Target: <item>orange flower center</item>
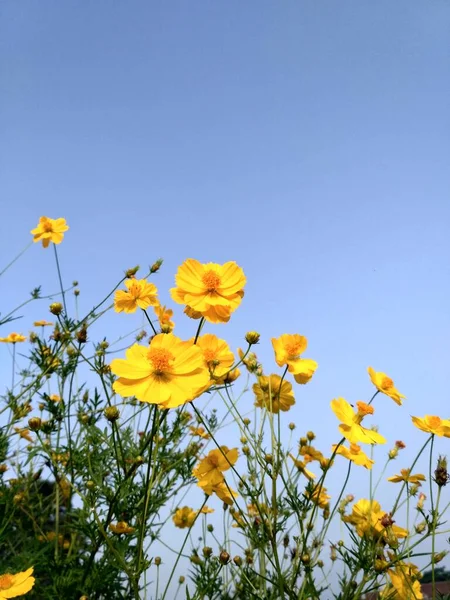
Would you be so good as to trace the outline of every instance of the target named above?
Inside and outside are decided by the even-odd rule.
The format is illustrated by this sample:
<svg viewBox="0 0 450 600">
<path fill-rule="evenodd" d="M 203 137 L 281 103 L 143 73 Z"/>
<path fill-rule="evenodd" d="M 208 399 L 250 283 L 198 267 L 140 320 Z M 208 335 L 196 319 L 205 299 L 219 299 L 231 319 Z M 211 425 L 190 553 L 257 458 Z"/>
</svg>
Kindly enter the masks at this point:
<svg viewBox="0 0 450 600">
<path fill-rule="evenodd" d="M 209 349 L 207 349 L 203 351 L 204 358 L 207 364 L 210 365 L 213 361 L 217 360 L 217 353 L 215 350 Z"/>
<path fill-rule="evenodd" d="M 357 444 L 351 443 L 350 446 L 350 453 L 353 455 L 357 455 L 360 453 L 361 449 L 361 447 Z"/>
<path fill-rule="evenodd" d="M 392 379 L 387 376 L 386 376 L 382 378 L 380 386 L 383 390 L 386 390 L 392 388 L 394 385 L 394 383 Z"/>
<path fill-rule="evenodd" d="M 152 348 L 148 351 L 147 358 L 151 363 L 154 371 L 153 371 L 155 375 L 161 375 L 166 372 L 170 370 L 171 365 L 175 358 L 171 352 L 164 348 Z"/>
<path fill-rule="evenodd" d="M 141 292 L 141 288 L 137 283 L 133 282 L 129 289 L 129 292 L 131 296 L 133 296 L 134 299 L 136 299 L 140 298 Z"/>
<path fill-rule="evenodd" d="M 441 421 L 440 417 L 436 416 L 430 416 L 426 419 L 427 421 L 427 423 L 430 428 L 435 430 L 436 429 L 441 425 Z"/>
<path fill-rule="evenodd" d="M 43 227 L 44 232 L 48 233 L 53 232 L 52 222 L 47 221 L 42 224 L 42 229 Z"/>
<path fill-rule="evenodd" d="M 213 270 L 207 270 L 202 277 L 202 281 L 208 292 L 213 292 L 217 290 L 221 283 L 221 279 L 219 275 Z"/>
<path fill-rule="evenodd" d="M 9 574 L 5 574 L 0 576 L 0 590 L 5 590 L 10 589 L 13 585 L 14 581 L 14 577 Z"/>
<path fill-rule="evenodd" d="M 288 359 L 293 359 L 298 358 L 299 355 L 301 351 L 301 343 L 299 342 L 290 342 L 285 345 L 285 351 L 288 356 Z"/>
<path fill-rule="evenodd" d="M 365 403 L 361 401 L 359 401 L 355 404 L 357 404 L 358 412 L 361 416 L 363 416 L 374 413 L 374 409 L 372 406 Z"/>
<path fill-rule="evenodd" d="M 218 456 L 214 455 L 213 455 L 209 457 L 208 458 L 208 462 L 215 468 L 217 467 L 219 463 L 219 459 Z"/>
</svg>

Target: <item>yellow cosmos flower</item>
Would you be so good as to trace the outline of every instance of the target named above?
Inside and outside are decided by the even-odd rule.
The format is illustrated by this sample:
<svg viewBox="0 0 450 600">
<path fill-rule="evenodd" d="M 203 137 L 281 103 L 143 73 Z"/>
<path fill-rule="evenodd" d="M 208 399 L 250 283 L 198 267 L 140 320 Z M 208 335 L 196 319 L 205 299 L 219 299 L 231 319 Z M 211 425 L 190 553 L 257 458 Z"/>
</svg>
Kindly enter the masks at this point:
<svg viewBox="0 0 450 600">
<path fill-rule="evenodd" d="M 34 322 L 34 326 L 37 327 L 41 326 L 42 327 L 49 326 L 53 326 L 54 324 L 54 323 L 46 321 L 47 320 L 39 320 L 41 321 L 36 321 Z"/>
<path fill-rule="evenodd" d="M 370 470 L 375 462 L 368 457 L 358 444 L 352 443 L 348 448 L 342 445 L 337 448 L 338 445 L 333 445 L 332 448 L 333 452 L 337 447 L 336 454 L 343 456 L 357 465 L 362 466 Z"/>
<path fill-rule="evenodd" d="M 402 405 L 402 399 L 405 399 L 407 397 L 402 394 L 395 388 L 393 380 L 384 373 L 382 372 L 375 372 L 372 367 L 368 367 L 368 371 L 370 378 L 372 382 L 379 392 L 383 393 L 393 399 L 398 405 Z"/>
<path fill-rule="evenodd" d="M 4 337 L 0 338 L 0 342 L 7 343 L 13 343 L 13 344 L 26 341 L 27 338 L 21 334 L 20 334 L 13 332 L 6 337 Z"/>
<path fill-rule="evenodd" d="M 441 418 L 437 416 L 426 415 L 422 418 L 418 417 L 412 417 L 413 424 L 419 429 L 425 432 L 429 433 L 434 434 L 440 437 L 450 437 L 450 420 L 441 419 Z"/>
<path fill-rule="evenodd" d="M 331 407 L 336 417 L 340 420 L 339 431 L 350 443 L 357 444 L 358 442 L 372 444 L 381 444 L 386 443 L 386 439 L 375 431 L 364 428 L 360 424 L 365 415 L 374 413 L 373 407 L 362 402 L 357 402 L 358 410 L 355 412 L 350 404 L 344 398 L 338 398 L 331 401 Z"/>
<path fill-rule="evenodd" d="M 425 476 L 422 474 L 416 474 L 414 475 L 410 474 L 411 469 L 401 469 L 401 474 L 392 476 L 388 478 L 388 481 L 393 482 L 399 483 L 400 482 L 404 482 L 420 486 L 422 482 L 426 480 Z"/>
<path fill-rule="evenodd" d="M 194 259 L 187 259 L 178 269 L 175 279 L 177 287 L 170 289 L 172 298 L 177 303 L 186 305 L 195 312 L 200 313 L 208 321 L 214 323 L 223 323 L 229 321 L 231 313 L 237 309 L 241 302 L 244 293 L 243 289 L 246 282 L 246 278 L 241 268 L 233 261 L 221 265 L 214 263 L 203 264 Z"/>
<path fill-rule="evenodd" d="M 235 382 L 240 375 L 241 373 L 239 369 L 235 368 L 216 380 L 216 384 L 223 385 L 229 385 Z"/>
<path fill-rule="evenodd" d="M 407 530 L 395 525 L 389 515 L 382 510 L 380 504 L 375 500 L 361 499 L 353 505 L 351 515 L 342 517 L 344 521 L 351 524 L 355 527 L 357 534 L 361 537 L 372 537 L 379 539 L 388 540 L 389 535 L 393 535 L 397 538 L 405 538 L 408 534 Z"/>
<path fill-rule="evenodd" d="M 289 454 L 290 457 L 293 461 L 297 469 L 303 474 L 310 480 L 314 479 L 317 476 L 306 468 L 306 461 L 304 461 L 297 459 L 291 454 Z"/>
<path fill-rule="evenodd" d="M 163 305 L 159 304 L 154 305 L 154 311 L 158 319 L 160 328 L 165 333 L 171 332 L 174 328 L 175 324 L 171 319 L 173 315 L 173 309 L 168 309 Z"/>
<path fill-rule="evenodd" d="M 134 396 L 141 401 L 160 405 L 164 408 L 174 408 L 192 400 L 196 397 L 199 389 L 204 388 L 209 381 L 209 374 L 203 363 L 203 358 L 201 350 L 189 342 L 184 342 L 173 334 L 169 333 L 155 335 L 148 347 L 135 344 L 126 351 L 126 359 L 114 359 L 110 366 L 113 373 L 119 377 L 113 385 L 113 389 L 120 395 L 124 397 Z"/>
<path fill-rule="evenodd" d="M 307 349 L 307 341 L 306 337 L 296 334 L 284 334 L 277 338 L 272 338 L 272 343 L 275 354 L 276 363 L 280 366 L 287 365 L 290 373 L 292 373 L 296 382 L 302 384 L 306 384 L 313 376 L 318 366 L 317 362 L 313 360 L 300 358 L 300 355 Z"/>
<path fill-rule="evenodd" d="M 23 595 L 29 592 L 33 587 L 36 579 L 32 576 L 33 572 L 33 567 L 31 567 L 23 572 L 12 574 L 7 573 L 0 576 L 0 600 L 5 600 Z"/>
<path fill-rule="evenodd" d="M 134 532 L 135 528 L 128 525 L 128 523 L 124 521 L 120 521 L 116 524 L 111 524 L 110 523 L 109 528 L 112 533 L 116 535 L 128 535 Z"/>
<path fill-rule="evenodd" d="M 53 219 L 43 216 L 39 218 L 39 222 L 36 228 L 30 231 L 33 236 L 33 240 L 35 243 L 41 241 L 44 248 L 47 248 L 51 242 L 55 244 L 59 244 L 63 241 L 64 234 L 69 228 L 64 218 Z"/>
<path fill-rule="evenodd" d="M 192 436 L 198 436 L 203 439 L 209 439 L 210 435 L 207 433 L 203 427 L 198 427 L 190 426 L 189 428 L 191 433 L 189 434 Z"/>
<path fill-rule="evenodd" d="M 196 345 L 202 350 L 205 367 L 209 370 L 211 375 L 214 379 L 223 377 L 230 371 L 234 361 L 234 356 L 226 341 L 212 334 L 205 334 L 197 339 Z M 192 342 L 195 341 L 193 337 Z"/>
<path fill-rule="evenodd" d="M 286 412 L 295 404 L 295 401 L 292 389 L 292 385 L 289 381 L 283 380 L 278 374 L 272 374 L 268 377 L 264 376 L 259 377 L 258 382 L 253 385 L 253 391 L 256 397 L 255 406 L 265 409 L 273 413 L 278 414 L 280 410 Z"/>
<path fill-rule="evenodd" d="M 421 589 L 421 585 L 417 577 L 417 568 L 414 564 L 405 568 L 401 565 L 396 567 L 395 570 L 389 569 L 388 574 L 390 578 L 394 592 L 385 597 L 395 600 L 422 600 L 424 597 Z"/>
<path fill-rule="evenodd" d="M 31 443 L 35 442 L 34 441 L 30 434 L 30 430 L 25 428 L 13 427 L 17 434 L 18 433 L 20 437 L 26 440 Z"/>
<path fill-rule="evenodd" d="M 56 394 L 53 394 L 49 396 L 49 398 L 50 400 L 57 403 L 61 401 L 61 396 L 60 396 Z"/>
<path fill-rule="evenodd" d="M 328 507 L 330 498 L 332 497 L 327 494 L 327 489 L 319 484 L 317 484 L 312 490 L 308 489 L 305 490 L 304 494 L 307 499 L 312 501 L 314 504 L 318 504 L 320 508 L 324 508 Z"/>
<path fill-rule="evenodd" d="M 220 500 L 228 505 L 232 505 L 234 498 L 238 497 L 238 495 L 235 490 L 234 490 L 226 484 L 224 480 L 214 484 L 211 482 L 201 486 L 205 494 L 210 495 L 214 493 L 218 496 Z"/>
<path fill-rule="evenodd" d="M 210 514 L 215 512 L 215 509 L 213 509 L 205 505 L 200 511 L 201 514 Z"/>
<path fill-rule="evenodd" d="M 308 444 L 302 444 L 299 449 L 299 453 L 303 458 L 306 464 L 314 461 L 321 462 L 324 460 L 327 460 L 322 453 L 313 446 Z"/>
<path fill-rule="evenodd" d="M 194 523 L 196 519 L 198 513 L 191 508 L 187 506 L 178 509 L 173 516 L 172 519 L 176 527 L 183 529 L 184 528 L 190 528 Z"/>
<path fill-rule="evenodd" d="M 199 464 L 193 469 L 193 475 L 199 479 L 198 485 L 203 488 L 207 484 L 216 484 L 223 480 L 223 472 L 227 470 L 233 465 L 235 464 L 238 458 L 238 448 L 230 449 L 226 446 L 221 446 L 220 449 L 211 450 L 207 456 L 201 460 Z"/>
<path fill-rule="evenodd" d="M 138 307 L 142 309 L 146 309 L 150 306 L 154 306 L 158 305 L 157 292 L 156 286 L 145 279 L 140 280 L 132 278 L 124 281 L 127 291 L 123 290 L 116 290 L 114 297 L 114 308 L 116 312 L 134 313 Z"/>
</svg>

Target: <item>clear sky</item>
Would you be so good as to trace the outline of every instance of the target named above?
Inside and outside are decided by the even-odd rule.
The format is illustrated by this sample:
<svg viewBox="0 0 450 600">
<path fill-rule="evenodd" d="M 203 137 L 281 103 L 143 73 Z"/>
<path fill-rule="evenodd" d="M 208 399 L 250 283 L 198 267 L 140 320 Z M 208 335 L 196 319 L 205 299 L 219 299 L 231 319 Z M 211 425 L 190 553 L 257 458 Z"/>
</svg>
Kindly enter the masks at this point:
<svg viewBox="0 0 450 600">
<path fill-rule="evenodd" d="M 385 396 L 377 399 L 377 422 L 390 443 L 401 437 L 409 447 L 391 470 L 402 468 L 426 436 L 412 430 L 408 415 L 438 414 L 449 418 L 450 250 L 450 133 L 450 4 L 445 0 L 361 0 L 210 2 L 191 1 L 149 2 L 3 0 L 0 4 L 0 164 L 1 174 L 0 269 L 29 242 L 29 231 L 41 215 L 66 218 L 71 228 L 59 250 L 66 283 L 78 278 L 82 292 L 80 300 L 86 311 L 135 263 L 145 267 L 161 255 L 166 261 L 157 283 L 166 302 L 177 266 L 187 257 L 213 262 L 238 261 L 248 277 L 245 299 L 228 326 L 208 328 L 239 347 L 246 329 L 257 329 L 263 336 L 258 356 L 274 369 L 270 337 L 295 331 L 309 338 L 308 357 L 318 360 L 319 368 L 311 384 L 297 389 L 297 405 L 289 416 L 301 430 L 316 429 L 322 448 L 337 440 L 337 422 L 328 407 L 331 398 L 366 399 L 373 393 L 366 371 L 368 365 L 388 373 L 408 399 L 401 409 Z M 21 302 L 33 287 L 42 283 L 45 293 L 58 290 L 52 252 L 33 246 L 0 281 L 2 314 Z M 138 317 L 110 316 L 106 321 L 110 338 L 140 324 Z M 41 318 L 47 317 L 47 300 L 33 310 Z M 27 332 L 28 320 L 14 326 Z M 177 332 L 191 334 L 187 322 Z M 5 365 L 8 354 L 5 346 L 0 351 Z"/>
</svg>

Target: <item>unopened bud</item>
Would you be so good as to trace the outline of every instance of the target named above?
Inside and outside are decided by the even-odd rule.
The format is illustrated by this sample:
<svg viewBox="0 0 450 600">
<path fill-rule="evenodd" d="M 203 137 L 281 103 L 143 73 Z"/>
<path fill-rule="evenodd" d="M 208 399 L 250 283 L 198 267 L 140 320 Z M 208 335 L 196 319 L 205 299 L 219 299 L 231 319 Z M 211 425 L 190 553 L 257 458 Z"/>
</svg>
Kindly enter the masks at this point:
<svg viewBox="0 0 450 600">
<path fill-rule="evenodd" d="M 253 345 L 258 343 L 260 339 L 260 335 L 258 332 L 254 331 L 249 331 L 245 336 L 245 340 L 246 340 L 248 344 Z"/>
<path fill-rule="evenodd" d="M 29 428 L 33 431 L 37 431 L 40 430 L 42 424 L 42 420 L 38 417 L 33 417 L 28 420 L 28 424 Z"/>
<path fill-rule="evenodd" d="M 49 308 L 50 312 L 55 315 L 60 315 L 63 309 L 63 307 L 61 303 L 55 302 L 56 303 L 52 303 Z"/>
<path fill-rule="evenodd" d="M 127 270 L 126 270 L 125 274 L 126 278 L 130 279 L 134 277 L 138 271 L 140 267 L 138 266 L 136 266 Z"/>
<path fill-rule="evenodd" d="M 223 550 L 222 550 L 219 556 L 219 561 L 222 565 L 226 565 L 230 560 L 230 555 L 227 551 Z"/>
<path fill-rule="evenodd" d="M 156 558 L 155 556 L 154 562 L 156 566 L 160 566 L 162 561 L 161 557 L 157 556 Z"/>
<path fill-rule="evenodd" d="M 312 431 L 308 431 L 306 435 L 306 436 L 309 441 L 313 441 L 316 437 L 315 433 Z"/>
<path fill-rule="evenodd" d="M 242 565 L 242 561 L 243 562 L 241 557 L 237 555 L 233 558 L 233 562 L 234 562 L 237 567 L 238 565 L 238 567 Z"/>
<path fill-rule="evenodd" d="M 116 421 L 120 418 L 120 413 L 119 409 L 115 406 L 110 406 L 104 409 L 104 414 L 107 420 L 112 423 Z"/>
</svg>

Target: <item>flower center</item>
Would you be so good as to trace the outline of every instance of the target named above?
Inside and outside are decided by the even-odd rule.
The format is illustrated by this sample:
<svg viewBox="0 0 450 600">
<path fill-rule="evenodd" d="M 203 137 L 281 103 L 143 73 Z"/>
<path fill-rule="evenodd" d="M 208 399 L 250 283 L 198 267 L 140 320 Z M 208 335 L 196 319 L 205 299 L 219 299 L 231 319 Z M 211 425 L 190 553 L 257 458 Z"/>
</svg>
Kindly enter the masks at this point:
<svg viewBox="0 0 450 600">
<path fill-rule="evenodd" d="M 217 456 L 213 455 L 209 457 L 209 461 L 210 463 L 213 467 L 217 467 L 219 462 L 219 460 Z"/>
<path fill-rule="evenodd" d="M 374 413 L 374 409 L 372 406 L 365 403 L 361 401 L 356 402 L 358 410 L 359 415 L 363 416 Z"/>
<path fill-rule="evenodd" d="M 387 376 L 386 376 L 382 378 L 380 387 L 384 390 L 386 390 L 392 388 L 394 385 L 393 380 Z"/>
<path fill-rule="evenodd" d="M 44 222 L 42 226 L 44 231 L 44 232 L 48 233 L 53 231 L 52 224 L 51 222 L 47 221 L 45 222 Z"/>
<path fill-rule="evenodd" d="M 202 281 L 208 292 L 213 292 L 217 290 L 221 283 L 221 279 L 219 275 L 213 270 L 209 270 L 205 272 L 202 278 Z"/>
<path fill-rule="evenodd" d="M 204 358 L 209 367 L 210 365 L 211 367 L 211 363 L 216 360 L 216 353 L 214 350 L 210 349 L 206 349 L 203 353 L 204 354 Z"/>
<path fill-rule="evenodd" d="M 147 357 L 152 365 L 154 371 L 152 372 L 156 375 L 161 375 L 165 372 L 169 371 L 171 367 L 171 363 L 173 362 L 175 358 L 171 352 L 164 348 L 153 348 L 148 351 Z"/>
<path fill-rule="evenodd" d="M 133 296 L 134 299 L 138 299 L 140 297 L 141 293 L 141 289 L 139 285 L 133 282 L 129 289 L 129 293 Z"/>
<path fill-rule="evenodd" d="M 427 419 L 429 427 L 432 429 L 436 429 L 441 425 L 441 421 L 440 417 L 436 416 L 431 416 Z"/>
<path fill-rule="evenodd" d="M 301 351 L 301 344 L 298 342 L 290 342 L 285 345 L 285 351 L 288 355 L 288 359 L 293 359 L 298 358 L 299 355 Z"/>
<path fill-rule="evenodd" d="M 357 455 L 360 453 L 361 449 L 361 447 L 357 444 L 351 443 L 350 446 L 350 453 L 353 455 Z"/>
<path fill-rule="evenodd" d="M 0 590 L 6 590 L 11 588 L 14 582 L 14 578 L 11 574 L 5 574 L 0 576 Z"/>
</svg>

